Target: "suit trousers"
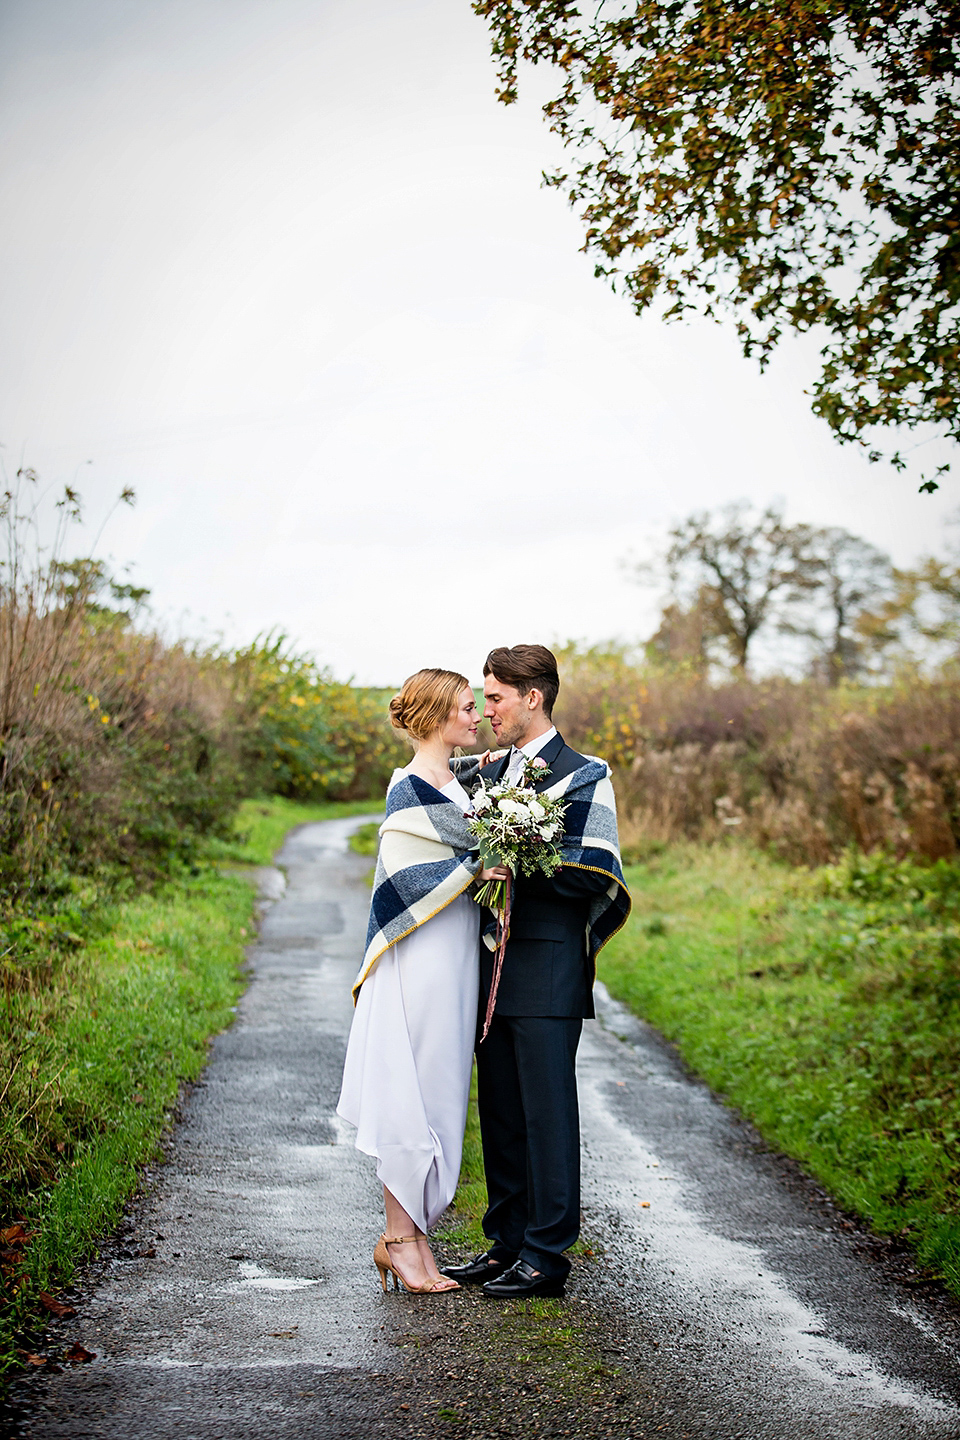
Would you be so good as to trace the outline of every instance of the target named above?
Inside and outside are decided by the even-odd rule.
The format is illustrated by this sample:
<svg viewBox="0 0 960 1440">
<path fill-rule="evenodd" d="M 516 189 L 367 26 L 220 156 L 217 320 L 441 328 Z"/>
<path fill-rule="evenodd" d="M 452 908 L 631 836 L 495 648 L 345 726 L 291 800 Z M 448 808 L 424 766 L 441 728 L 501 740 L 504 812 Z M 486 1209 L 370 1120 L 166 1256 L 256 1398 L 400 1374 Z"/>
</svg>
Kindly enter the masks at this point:
<svg viewBox="0 0 960 1440">
<path fill-rule="evenodd" d="M 494 1015 L 487 1039 L 477 1045 L 479 1115 L 489 1202 L 482 1226 L 496 1258 L 513 1260 L 518 1256 L 545 1275 L 565 1279 L 571 1265 L 562 1252 L 576 1241 L 580 1226 L 580 1135 L 575 1060 L 583 1023 L 581 1018 Z"/>
</svg>

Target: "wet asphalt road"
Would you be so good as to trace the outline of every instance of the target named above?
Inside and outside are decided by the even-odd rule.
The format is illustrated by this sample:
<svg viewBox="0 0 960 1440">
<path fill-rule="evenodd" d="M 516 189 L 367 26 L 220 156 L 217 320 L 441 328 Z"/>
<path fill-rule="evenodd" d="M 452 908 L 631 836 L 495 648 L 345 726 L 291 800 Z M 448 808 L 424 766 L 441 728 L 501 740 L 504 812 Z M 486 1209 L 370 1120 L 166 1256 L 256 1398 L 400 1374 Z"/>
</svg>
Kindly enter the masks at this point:
<svg viewBox="0 0 960 1440">
<path fill-rule="evenodd" d="M 382 1402 L 379 1382 L 401 1383 L 430 1337 L 455 1327 L 467 1352 L 475 1316 L 490 1326 L 491 1304 L 471 1292 L 425 1301 L 381 1295 L 370 1251 L 383 1222 L 373 1168 L 334 1113 L 351 1004 L 349 995 L 366 921 L 370 861 L 346 850 L 346 837 L 362 818 L 305 826 L 288 838 L 280 859 L 288 880 L 268 871 L 275 896 L 251 952 L 252 980 L 232 1028 L 216 1040 L 204 1079 L 190 1094 L 169 1152 L 123 1233 L 94 1271 L 77 1320 L 65 1323 L 97 1360 L 37 1382 L 19 1433 L 34 1440 L 253 1440 L 422 1434 Z M 784 1440 L 960 1440 L 960 1308 L 845 1223 L 820 1193 L 684 1071 L 670 1046 L 600 993 L 600 1023 L 586 1025 L 580 1063 L 586 1230 L 601 1258 L 575 1266 L 568 1305 L 599 1315 L 610 1330 L 604 1348 L 636 1376 L 654 1409 L 616 1434 Z M 603 1434 L 585 1411 L 572 1430 L 547 1431 L 532 1417 L 528 1433 Z M 414 1347 L 396 1345 L 398 1322 Z"/>
</svg>

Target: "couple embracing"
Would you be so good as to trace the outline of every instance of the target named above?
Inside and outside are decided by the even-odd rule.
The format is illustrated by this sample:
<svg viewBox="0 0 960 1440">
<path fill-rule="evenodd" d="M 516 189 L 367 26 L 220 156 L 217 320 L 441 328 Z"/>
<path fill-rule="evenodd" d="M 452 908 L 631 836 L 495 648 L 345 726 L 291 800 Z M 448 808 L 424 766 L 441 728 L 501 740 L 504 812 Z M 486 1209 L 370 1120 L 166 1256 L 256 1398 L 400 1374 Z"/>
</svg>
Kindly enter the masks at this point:
<svg viewBox="0 0 960 1440">
<path fill-rule="evenodd" d="M 467 678 L 450 671 L 426 669 L 409 678 L 390 704 L 391 721 L 412 741 L 416 754 L 406 769 L 395 772 L 388 790 L 364 960 L 354 988 L 355 1008 L 337 1113 L 357 1127 L 356 1147 L 375 1157 L 384 1192 L 387 1225 L 373 1255 L 385 1289 L 388 1273 L 412 1293 L 435 1294 L 478 1283 L 490 1297 L 562 1296 L 570 1264 L 564 1253 L 578 1238 L 580 1219 L 580 1142 L 575 1060 L 584 1018 L 592 1017 L 596 954 L 627 918 L 630 902 L 622 878 L 609 767 L 566 746 L 550 719 L 560 685 L 556 659 L 543 645 L 493 649 L 484 666 L 484 712 L 503 747 L 495 756 L 458 757 L 456 751 L 474 744 L 481 717 Z M 481 780 L 522 782 L 535 775 L 533 790 L 561 798 L 566 806 L 557 871 L 513 876 L 512 910 L 489 1032 L 481 1039 L 494 974 L 495 916 L 473 902 L 474 883 L 506 878 L 503 865 L 484 867 L 470 824 L 473 792 Z M 466 1265 L 438 1269 L 426 1235 L 453 1199 L 459 1175 L 474 1049 L 488 1207 L 482 1223 L 490 1248 Z"/>
</svg>

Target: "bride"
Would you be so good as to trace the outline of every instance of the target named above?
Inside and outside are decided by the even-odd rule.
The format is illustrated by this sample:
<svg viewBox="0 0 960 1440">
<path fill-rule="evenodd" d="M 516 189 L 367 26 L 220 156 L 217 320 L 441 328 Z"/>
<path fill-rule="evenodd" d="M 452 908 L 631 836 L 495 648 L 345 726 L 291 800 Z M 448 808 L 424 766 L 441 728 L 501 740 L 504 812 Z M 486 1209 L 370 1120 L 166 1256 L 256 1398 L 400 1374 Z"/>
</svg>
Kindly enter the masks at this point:
<svg viewBox="0 0 960 1440">
<path fill-rule="evenodd" d="M 346 1055 L 338 1114 L 357 1128 L 356 1148 L 375 1157 L 384 1192 L 386 1227 L 373 1255 L 385 1290 L 388 1272 L 414 1294 L 458 1289 L 457 1282 L 440 1275 L 426 1236 L 453 1198 L 459 1176 L 477 1018 L 479 911 L 467 892 L 473 880 L 503 877 L 503 868 L 483 870 L 464 817 L 471 800 L 449 768 L 455 749 L 474 744 L 480 717 L 472 690 L 462 674 L 427 668 L 410 677 L 390 703 L 390 721 L 414 743 L 416 754 L 406 769 L 395 771 L 388 792 L 363 966 L 354 986 L 356 1007 Z M 472 771 L 479 767 L 475 759 L 464 763 Z"/>
</svg>

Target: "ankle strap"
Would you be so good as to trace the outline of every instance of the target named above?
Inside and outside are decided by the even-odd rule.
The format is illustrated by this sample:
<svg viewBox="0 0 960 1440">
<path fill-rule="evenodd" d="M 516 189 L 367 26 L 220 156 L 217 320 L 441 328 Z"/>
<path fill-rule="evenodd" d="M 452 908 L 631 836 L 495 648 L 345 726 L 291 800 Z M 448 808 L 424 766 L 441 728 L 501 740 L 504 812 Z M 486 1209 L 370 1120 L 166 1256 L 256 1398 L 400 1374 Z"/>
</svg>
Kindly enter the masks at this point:
<svg viewBox="0 0 960 1440">
<path fill-rule="evenodd" d="M 416 1242 L 417 1236 L 410 1236 L 388 1237 L 384 1234 L 384 1242 L 386 1245 Z"/>
</svg>

